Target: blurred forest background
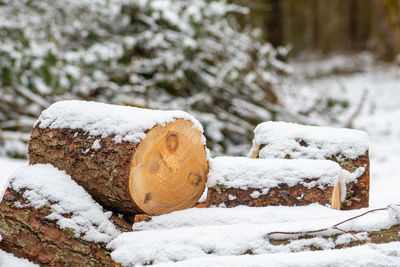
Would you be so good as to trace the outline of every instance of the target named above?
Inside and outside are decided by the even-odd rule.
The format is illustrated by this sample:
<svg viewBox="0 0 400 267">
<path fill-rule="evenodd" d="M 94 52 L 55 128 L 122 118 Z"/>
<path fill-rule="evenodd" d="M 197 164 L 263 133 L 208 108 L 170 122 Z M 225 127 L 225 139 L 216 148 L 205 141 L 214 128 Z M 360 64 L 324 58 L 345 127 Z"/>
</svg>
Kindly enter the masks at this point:
<svg viewBox="0 0 400 267">
<path fill-rule="evenodd" d="M 400 52 L 400 1 L 396 0 L 330 0 L 326 1 L 312 0 L 233 0 L 239 4 L 249 6 L 251 14 L 246 22 L 263 29 L 268 40 L 272 45 L 277 46 L 287 44 L 292 44 L 292 54 L 298 54 L 305 51 L 325 53 L 338 52 L 349 52 L 369 50 L 381 59 L 388 61 L 394 61 Z"/>
<path fill-rule="evenodd" d="M 30 130 L 43 109 L 55 101 L 66 99 L 82 99 L 154 109 L 182 109 L 195 115 L 204 125 L 209 147 L 214 155 L 220 154 L 243 155 L 249 150 L 254 125 L 267 120 L 283 120 L 309 124 L 351 127 L 366 102 L 368 91 L 349 97 L 351 89 L 338 82 L 337 76 L 363 72 L 376 73 L 378 68 L 398 68 L 400 60 L 400 0 L 232 0 L 228 2 L 213 0 L 28 0 L 0 0 L 0 156 L 25 157 Z M 314 81 L 332 76 L 327 85 L 315 86 Z"/>
</svg>

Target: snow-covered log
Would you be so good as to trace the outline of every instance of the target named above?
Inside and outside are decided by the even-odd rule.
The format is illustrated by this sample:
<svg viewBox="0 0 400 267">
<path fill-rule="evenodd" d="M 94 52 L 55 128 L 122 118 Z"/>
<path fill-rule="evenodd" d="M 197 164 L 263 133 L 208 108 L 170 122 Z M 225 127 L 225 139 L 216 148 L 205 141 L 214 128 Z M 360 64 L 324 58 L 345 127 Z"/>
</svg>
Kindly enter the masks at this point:
<svg viewBox="0 0 400 267">
<path fill-rule="evenodd" d="M 17 257 L 26 258 L 43 266 L 116 266 L 115 262 L 110 258 L 110 251 L 106 249 L 106 244 L 122 232 L 131 230 L 131 225 L 122 219 L 107 212 L 80 186 L 73 181 L 70 176 L 50 165 L 38 164 L 21 168 L 16 171 L 11 175 L 11 179 L 0 206 L 0 232 L 1 236 L 0 249 L 12 253 Z M 3 195 L 0 191 L 0 201 Z"/>
<path fill-rule="evenodd" d="M 268 159 L 327 159 L 335 161 L 344 169 L 351 173 L 344 182 L 346 189 L 342 188 L 342 195 L 344 190 L 347 194 L 342 201 L 341 208 L 347 210 L 368 207 L 369 203 L 369 183 L 370 177 L 369 164 L 369 138 L 366 132 L 358 130 L 339 128 L 308 126 L 291 123 L 270 121 L 259 124 L 254 131 L 253 147 L 248 157 Z"/>
<path fill-rule="evenodd" d="M 340 195 L 336 194 L 334 188 L 340 181 L 342 170 L 338 164 L 332 161 L 322 160 L 293 160 L 271 159 L 254 159 L 242 157 L 218 157 L 210 161 L 210 171 L 208 177 L 208 183 L 207 206 L 214 205 L 220 205 L 228 207 L 232 207 L 240 205 L 256 206 L 258 207 L 263 206 L 278 205 L 291 206 L 306 205 L 312 203 L 328 204 L 337 209 L 336 203 L 340 202 Z"/>
<path fill-rule="evenodd" d="M 196 204 L 204 190 L 208 169 L 203 130 L 199 122 L 190 115 L 182 111 L 162 111 L 110 105 L 95 102 L 73 101 L 61 101 L 52 105 L 42 113 L 32 131 L 29 146 L 29 164 L 42 163 L 50 163 L 56 167 L 67 172 L 74 180 L 88 191 L 96 201 L 108 208 L 123 213 L 145 213 L 155 215 L 190 207 Z"/>
<path fill-rule="evenodd" d="M 316 204 L 306 206 L 296 207 L 281 207 L 273 206 L 258 208 L 243 206 L 232 208 L 213 208 L 199 209 L 195 208 L 178 211 L 159 216 L 152 216 L 147 220 L 134 224 L 132 232 L 123 233 L 107 245 L 112 251 L 112 258 L 127 266 L 158 264 L 162 266 L 169 263 L 184 266 L 192 266 L 192 261 L 217 258 L 220 260 L 195 266 L 269 266 L 265 260 L 259 260 L 257 264 L 249 265 L 250 261 L 258 257 L 275 258 L 277 263 L 271 266 L 282 266 L 282 259 L 303 251 L 310 251 L 307 257 L 312 258 L 317 250 L 325 250 L 325 255 L 341 253 L 338 249 L 361 245 L 366 242 L 379 244 L 393 242 L 391 252 L 380 250 L 381 245 L 369 244 L 374 250 L 382 252 L 380 259 L 398 259 L 399 235 L 399 217 L 390 216 L 391 207 L 386 210 L 371 212 L 361 217 L 362 212 L 357 210 L 345 211 L 335 210 Z M 365 266 L 354 264 L 348 264 L 339 256 L 333 256 L 337 261 L 341 260 L 344 264 L 325 263 L 321 258 L 320 263 L 304 264 L 300 266 Z M 241 264 L 223 263 L 223 258 L 239 259 L 247 254 L 249 262 L 240 261 Z M 340 230 L 332 227 L 343 221 L 348 221 L 339 225 Z M 362 259 L 366 254 L 361 257 L 350 253 L 353 258 Z M 293 262 L 283 266 L 299 266 Z M 399 266 L 395 264 L 382 264 L 382 266 Z M 373 261 L 369 261 L 368 264 L 374 266 Z M 357 216 L 355 220 L 348 220 Z M 326 230 L 317 231 L 322 228 Z"/>
</svg>

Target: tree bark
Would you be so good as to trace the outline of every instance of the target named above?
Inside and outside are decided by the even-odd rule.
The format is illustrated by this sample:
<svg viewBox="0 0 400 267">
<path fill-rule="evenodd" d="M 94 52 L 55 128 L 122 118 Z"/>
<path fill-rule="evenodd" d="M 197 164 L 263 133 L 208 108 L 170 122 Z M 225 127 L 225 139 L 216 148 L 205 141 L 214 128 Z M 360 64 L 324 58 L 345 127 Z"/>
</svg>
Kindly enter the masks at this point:
<svg viewBox="0 0 400 267">
<path fill-rule="evenodd" d="M 357 168 L 361 167 L 365 167 L 365 171 L 363 173 L 355 182 L 351 182 L 346 184 L 346 195 L 345 199 L 341 204 L 341 209 L 344 210 L 359 209 L 364 208 L 369 206 L 369 195 L 370 173 L 369 150 L 365 154 L 360 156 L 355 160 L 347 158 L 342 155 L 337 155 L 331 158 L 327 158 L 328 160 L 332 160 L 336 162 L 344 169 L 350 172 L 354 172 Z M 256 149 L 255 149 L 250 157 L 255 158 L 259 158 L 259 154 L 260 150 L 264 149 L 268 149 L 265 145 L 261 145 Z M 290 159 L 289 153 L 285 158 Z M 306 145 L 304 141 L 299 141 L 304 143 Z"/>
<path fill-rule="evenodd" d="M 40 123 L 33 128 L 29 145 L 29 164 L 44 163 L 49 163 L 60 169 L 65 171 L 97 201 L 107 208 L 118 212 L 131 214 L 144 213 L 156 215 L 190 207 L 196 204 L 204 189 L 208 170 L 205 148 L 201 141 L 202 133 L 192 127 L 192 123 L 181 118 L 164 126 L 158 125 L 147 131 L 146 138 L 139 143 L 125 142 L 118 143 L 113 140 L 114 136 L 103 138 L 99 136 L 91 136 L 79 129 L 60 129 L 40 128 Z"/>
<path fill-rule="evenodd" d="M 254 188 L 250 188 L 246 190 L 233 188 L 225 188 L 222 184 L 212 188 L 208 188 L 207 199 L 206 204 L 207 206 L 224 204 L 227 207 L 234 207 L 240 205 L 244 205 L 256 207 L 271 206 L 276 206 L 280 205 L 287 206 L 294 206 L 307 205 L 313 203 L 319 203 L 323 205 L 329 205 L 332 200 L 333 186 L 328 186 L 324 189 L 322 189 L 317 186 L 309 188 L 299 184 L 291 187 L 285 184 L 278 187 L 270 189 L 267 194 L 256 194 L 252 196 L 255 192 L 260 192 L 260 189 Z"/>
<path fill-rule="evenodd" d="M 69 229 L 60 229 L 55 221 L 51 221 L 45 218 L 52 212 L 48 206 L 39 209 L 29 208 L 18 208 L 15 206 L 16 202 L 25 203 L 21 192 L 16 192 L 11 189 L 7 189 L 3 200 L 0 206 L 0 232 L 3 238 L 0 244 L 0 249 L 13 254 L 18 257 L 25 258 L 42 266 L 120 266 L 111 259 L 110 252 L 105 248 L 105 244 L 100 244 L 83 240 L 74 236 L 73 230 Z M 117 228 L 122 231 L 127 231 L 131 230 L 131 224 L 118 217 L 113 216 L 112 219 Z"/>
<path fill-rule="evenodd" d="M 341 203 L 342 207 L 341 209 L 345 210 L 358 209 L 365 208 L 369 206 L 369 198 L 370 176 L 370 171 L 369 152 L 367 151 L 365 155 L 360 155 L 356 160 L 346 159 L 342 160 L 336 159 L 334 160 L 341 165 L 342 168 L 352 172 L 359 167 L 365 167 L 364 173 L 354 182 L 346 184 L 346 196 L 344 202 Z"/>
<path fill-rule="evenodd" d="M 398 234 L 400 230 L 400 225 L 398 224 L 393 226 L 388 229 L 382 229 L 378 231 L 367 231 L 368 239 L 367 243 L 378 244 L 381 244 L 393 242 L 400 241 L 400 237 Z M 343 244 L 339 244 L 335 245 L 334 249 L 340 249 L 344 248 L 353 247 L 365 244 L 366 242 L 358 240 L 355 238 L 351 241 L 347 242 Z M 282 245 L 287 244 L 293 241 L 293 238 L 289 238 L 283 239 L 281 238 L 277 239 L 273 239 L 273 237 L 270 237 L 269 242 L 274 245 Z M 324 248 L 312 245 L 304 247 L 304 249 L 317 250 L 324 250 Z M 339 233 L 335 235 L 327 236 L 321 236 L 322 238 L 327 239 L 332 239 L 334 242 L 339 237 Z M 320 235 L 305 235 L 297 238 L 300 239 L 310 239 Z M 356 234 L 359 232 L 349 232 L 352 234 Z"/>
</svg>

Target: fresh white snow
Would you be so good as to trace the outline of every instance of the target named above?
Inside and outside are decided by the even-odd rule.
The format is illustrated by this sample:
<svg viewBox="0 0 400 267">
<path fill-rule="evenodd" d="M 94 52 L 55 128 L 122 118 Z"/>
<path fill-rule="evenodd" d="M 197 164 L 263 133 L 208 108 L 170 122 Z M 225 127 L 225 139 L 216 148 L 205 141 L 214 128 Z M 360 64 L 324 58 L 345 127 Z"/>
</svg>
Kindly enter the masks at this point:
<svg viewBox="0 0 400 267">
<path fill-rule="evenodd" d="M 114 140 L 117 142 L 125 141 L 134 142 L 139 142 L 145 138 L 146 134 L 145 132 L 157 125 L 165 125 L 178 119 L 183 119 L 191 121 L 196 129 L 203 132 L 201 124 L 192 116 L 184 111 L 160 110 L 143 109 L 134 107 L 122 106 L 93 102 L 73 100 L 66 100 L 57 102 L 53 104 L 45 110 L 44 110 L 39 118 L 37 123 L 41 123 L 39 127 L 80 129 L 88 133 L 93 136 L 100 136 L 103 138 L 110 136 L 115 135 Z"/>
<path fill-rule="evenodd" d="M 335 224 L 362 213 L 360 210 L 346 211 L 337 211 L 318 205 L 310 205 L 306 207 L 283 207 L 249 208 L 238 207 L 229 209 L 219 209 L 222 214 L 218 215 L 218 208 L 212 209 L 192 209 L 181 211 L 181 215 L 174 219 L 172 215 L 163 215 L 157 218 L 158 222 L 154 230 L 151 226 L 155 224 L 149 221 L 146 228 L 146 222 L 141 223 L 142 231 L 138 231 L 123 233 L 109 243 L 108 248 L 114 250 L 111 254 L 113 259 L 125 265 L 173 262 L 203 257 L 243 255 L 249 251 L 254 254 L 287 253 L 308 250 L 311 245 L 331 250 L 337 244 L 343 244 L 343 236 L 337 243 L 331 238 L 324 238 L 320 236 L 338 234 L 348 234 L 332 228 Z M 394 219 L 387 210 L 372 213 L 340 225 L 340 228 L 346 231 L 369 231 L 385 229 L 399 223 L 399 219 Z M 324 228 L 328 229 L 309 239 L 300 239 L 278 246 L 268 243 L 269 239 L 277 239 L 296 238 L 298 234 L 270 234 L 271 232 L 280 231 L 290 232 L 318 230 Z M 241 218 L 237 217 L 231 222 L 232 214 L 238 214 L 240 210 Z M 178 222 L 181 217 L 186 217 L 185 222 Z M 264 215 L 255 217 L 258 208 L 260 210 L 258 215 Z M 199 220 L 200 214 L 206 219 Z M 321 216 L 320 212 L 326 215 L 331 214 L 325 217 Z"/>
<path fill-rule="evenodd" d="M 100 139 L 98 139 L 94 141 L 92 145 L 91 149 L 97 150 L 101 148 Z"/>
<path fill-rule="evenodd" d="M 10 187 L 17 191 L 25 189 L 23 196 L 28 202 L 28 204 L 18 204 L 21 206 L 28 206 L 36 208 L 40 208 L 47 205 L 51 208 L 52 213 L 47 216 L 47 219 L 56 221 L 61 229 L 69 228 L 73 230 L 76 238 L 83 234 L 82 238 L 89 241 L 100 242 L 106 243 L 121 233 L 116 229 L 112 221 L 110 220 L 111 212 L 103 212 L 102 207 L 98 203 L 93 200 L 91 196 L 68 175 L 49 164 L 37 164 L 17 169 L 11 176 Z M 71 215 L 70 218 L 64 217 L 67 214 Z"/>
<path fill-rule="evenodd" d="M 6 190 L 9 184 L 10 176 L 14 171 L 16 169 L 20 167 L 24 166 L 28 164 L 27 161 L 23 160 L 19 160 L 6 158 L 1 158 L 0 156 L 0 171 L 1 169 L 0 176 L 0 203 Z"/>
<path fill-rule="evenodd" d="M 294 231 L 324 228 L 369 210 L 338 211 L 315 204 L 304 207 L 274 207 L 256 208 L 248 207 L 197 209 L 192 209 L 154 217 L 148 222 L 142 222 L 134 225 L 134 234 L 142 232 L 143 238 L 151 237 L 147 247 L 140 247 L 138 252 L 129 249 L 130 234 L 113 242 L 114 247 L 118 247 L 112 257 L 118 258 L 123 262 L 128 262 L 134 257 L 142 259 L 146 255 L 157 258 L 160 264 L 188 266 L 263 266 L 267 263 L 274 266 L 400 266 L 400 242 L 377 245 L 365 245 L 353 248 L 338 250 L 329 250 L 333 246 L 355 238 L 347 234 L 342 234 L 335 242 L 315 237 L 308 241 L 297 240 L 288 245 L 269 247 L 261 235 L 269 231 Z M 354 123 L 354 127 L 366 130 L 371 138 L 370 156 L 371 160 L 371 177 L 370 208 L 378 208 L 385 207 L 391 203 L 400 203 L 398 188 L 399 183 L 400 141 L 400 93 L 399 89 L 400 69 L 390 69 L 374 70 L 370 72 L 344 76 L 327 77 L 313 83 L 295 83 L 297 92 L 308 91 L 310 87 L 320 86 L 325 93 L 331 85 L 348 88 L 349 97 L 356 102 L 364 88 L 370 89 L 369 97 L 364 108 Z M 399 222 L 400 216 L 397 205 L 387 210 L 373 213 L 341 225 L 344 230 L 370 231 L 388 227 Z M 0 181 L 4 181 L 15 168 L 26 165 L 26 161 L 17 161 L 0 158 Z M 266 254 L 237 256 L 232 254 L 247 247 L 261 249 L 255 254 L 272 249 Z M 301 250 L 308 244 L 318 245 L 328 250 L 296 252 Z M 158 242 L 162 242 L 164 246 L 159 252 L 153 246 L 159 248 Z M 161 239 L 156 239 L 153 232 L 161 233 Z M 209 248 L 215 248 L 216 255 L 210 254 Z M 184 257 L 185 261 L 174 263 L 173 261 Z M 232 249 L 231 254 L 224 253 L 224 249 Z M 357 236 L 363 240 L 366 234 L 362 233 Z M 229 244 L 220 238 L 225 238 L 233 242 Z M 192 236 L 191 240 L 185 239 L 185 235 Z M 274 235 L 273 238 L 284 238 L 284 236 Z M 256 239 L 246 239 L 247 234 Z M 192 259 L 188 255 L 198 255 Z M 296 106 L 286 102 L 287 106 Z M 147 242 L 142 240 L 140 244 Z"/>
<path fill-rule="evenodd" d="M 281 183 L 293 186 L 300 184 L 309 188 L 317 186 L 324 188 L 327 186 L 334 186 L 338 181 L 342 170 L 338 163 L 327 160 L 307 160 L 263 159 L 259 159 L 240 157 L 218 157 L 210 160 L 210 170 L 208 176 L 207 187 L 214 187 L 218 185 L 223 185 L 229 188 L 239 188 L 245 190 L 249 188 L 257 188 L 262 189 L 264 195 L 268 192 L 270 188 L 278 187 Z M 317 179 L 315 180 L 306 180 L 308 179 Z"/>
<path fill-rule="evenodd" d="M 334 242 L 317 236 L 308 241 L 308 245 L 318 245 L 328 250 L 296 252 L 302 250 L 306 244 L 299 240 L 288 245 L 267 247 L 260 234 L 271 231 L 290 231 L 313 230 L 328 227 L 371 209 L 385 207 L 391 203 L 400 204 L 400 199 L 398 195 L 400 151 L 400 128 L 398 122 L 400 115 L 399 69 L 382 69 L 360 74 L 322 79 L 311 84 L 316 87 L 321 81 L 321 91 L 325 92 L 332 85 L 348 88 L 347 92 L 353 104 L 357 104 L 361 92 L 366 88 L 371 90 L 365 106 L 355 122 L 355 127 L 367 131 L 371 139 L 370 153 L 371 161 L 371 177 L 370 208 L 350 211 L 338 211 L 316 204 L 303 207 L 275 207 L 255 208 L 247 207 L 199 209 L 192 209 L 154 217 L 148 222 L 142 222 L 134 225 L 133 229 L 150 235 L 149 245 L 164 243 L 162 250 L 156 251 L 151 248 L 129 255 L 128 242 L 137 232 L 121 235 L 112 244 L 117 247 L 113 256 L 127 262 L 133 257 L 143 259 L 144 255 L 148 256 L 147 260 L 154 259 L 162 266 L 240 266 L 263 266 L 267 263 L 274 266 L 400 266 L 400 242 L 376 245 L 370 244 L 342 250 L 329 250 L 335 244 L 342 244 L 350 240 L 355 240 L 353 236 L 344 233 Z M 365 231 L 379 230 L 399 223 L 400 215 L 398 206 L 391 205 L 387 210 L 372 213 L 341 225 L 341 229 L 362 231 L 356 237 L 366 240 Z M 223 251 L 230 251 L 232 254 L 250 247 L 256 247 L 266 254 L 254 255 L 227 256 Z M 309 91 L 310 83 L 297 83 L 295 88 L 303 88 L 305 92 Z M 151 234 L 154 230 L 161 234 L 161 239 L 157 239 Z M 284 238 L 288 235 L 273 235 L 273 238 Z M 368 143 L 361 142 L 363 148 L 367 147 Z M 187 260 L 174 262 L 187 256 Z M 296 106 L 289 102 L 288 106 Z M 247 234 L 252 237 L 247 240 Z M 359 153 L 366 152 L 360 149 Z M 364 172 L 360 169 L 355 172 Z"/>
<path fill-rule="evenodd" d="M 0 267 L 39 267 L 39 265 L 31 262 L 26 259 L 18 258 L 13 255 L 13 254 L 5 252 L 1 250 L 0 251 Z"/>
<path fill-rule="evenodd" d="M 213 225 L 230 225 L 247 223 L 255 225 L 260 224 L 279 224 L 294 223 L 300 220 L 309 219 L 323 221 L 331 220 L 331 222 L 343 220 L 358 215 L 368 209 L 344 211 L 335 210 L 315 203 L 307 206 L 290 207 L 280 206 L 271 206 L 260 208 L 244 206 L 238 206 L 234 208 L 220 209 L 222 208 L 195 208 L 187 210 L 176 211 L 165 215 L 151 217 L 151 220 L 147 222 L 141 222 L 133 224 L 133 231 L 142 231 L 158 229 L 169 229 L 185 227 L 191 227 Z"/>
<path fill-rule="evenodd" d="M 287 267 L 345 267 L 364 266 L 387 267 L 395 267 L 400 266 L 400 241 L 386 244 L 368 244 L 351 248 L 337 250 L 309 251 L 294 253 L 282 253 L 258 255 L 229 256 L 209 257 L 202 257 L 176 263 L 154 265 L 158 267 L 165 266 L 173 266 L 210 267 L 218 266 L 235 267 L 249 266 L 254 267 L 274 266 Z"/>
<path fill-rule="evenodd" d="M 356 159 L 359 155 L 363 155 L 369 150 L 369 138 L 367 133 L 363 131 L 350 129 L 341 128 L 323 127 L 309 126 L 285 122 L 277 122 L 270 121 L 259 124 L 254 131 L 253 147 L 249 155 L 253 154 L 254 150 L 261 145 L 266 145 L 259 152 L 259 158 L 284 158 L 287 154 L 293 159 L 303 158 L 314 159 L 324 159 L 339 155 L 352 159 Z M 305 146 L 299 143 L 304 140 Z"/>
</svg>

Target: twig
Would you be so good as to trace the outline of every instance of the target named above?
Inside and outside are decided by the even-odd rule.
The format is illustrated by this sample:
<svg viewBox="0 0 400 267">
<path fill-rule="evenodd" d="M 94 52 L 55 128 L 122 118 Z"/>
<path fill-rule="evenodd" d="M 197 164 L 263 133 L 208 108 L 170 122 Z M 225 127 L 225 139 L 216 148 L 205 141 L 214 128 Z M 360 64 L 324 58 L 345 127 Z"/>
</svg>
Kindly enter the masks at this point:
<svg viewBox="0 0 400 267">
<path fill-rule="evenodd" d="M 390 208 L 393 209 L 391 206 L 386 206 L 388 207 L 374 209 L 367 211 L 359 215 L 350 218 L 340 222 L 332 226 L 333 227 L 319 229 L 315 230 L 305 231 L 287 232 L 281 231 L 276 231 L 268 233 L 267 233 L 266 237 L 274 234 L 295 235 L 305 235 L 309 234 L 322 232 L 326 231 L 330 229 L 334 229 L 337 230 L 350 234 L 360 241 L 360 242 L 365 243 L 365 241 L 364 241 L 359 238 L 354 234 L 347 231 L 338 227 L 338 226 L 343 224 L 347 222 L 361 217 L 373 212 L 387 210 Z M 400 207 L 400 205 L 398 204 L 391 204 L 396 206 Z"/>
<path fill-rule="evenodd" d="M 30 134 L 28 133 L 18 132 L 6 131 L 2 131 L 0 128 L 0 140 L 18 140 L 24 142 L 28 142 L 30 137 Z"/>
<path fill-rule="evenodd" d="M 0 129 L 20 128 L 24 128 L 24 127 L 28 128 L 28 127 L 30 128 L 35 124 L 36 120 L 32 118 L 24 116 L 17 119 L 15 120 L 11 120 L 0 122 Z"/>
<path fill-rule="evenodd" d="M 361 112 L 364 105 L 367 99 L 368 91 L 367 89 L 364 89 L 363 94 L 355 110 L 348 120 L 344 127 L 349 128 L 351 128 L 353 124 L 354 121 L 360 113 Z"/>
<path fill-rule="evenodd" d="M 276 231 L 268 233 L 267 235 L 278 234 L 308 234 L 321 232 L 329 230 L 331 228 L 324 228 L 322 229 L 306 231 L 289 232 L 284 232 Z"/>
<path fill-rule="evenodd" d="M 15 88 L 14 89 L 23 96 L 35 103 L 39 104 L 42 108 L 47 108 L 50 104 L 49 102 L 40 96 L 33 93 L 27 89 L 21 86 L 15 86 Z"/>
<path fill-rule="evenodd" d="M 351 235 L 360 241 L 361 243 L 365 244 L 367 243 L 356 236 L 356 235 L 350 232 L 340 228 L 336 227 L 334 228 L 336 229 Z"/>
<path fill-rule="evenodd" d="M 340 222 L 336 224 L 331 228 L 335 229 L 338 226 L 349 221 L 353 220 L 366 215 L 367 214 L 377 211 L 387 210 L 389 208 L 387 207 L 384 208 L 374 209 L 363 213 L 359 215 L 352 217 L 344 221 Z"/>
<path fill-rule="evenodd" d="M 254 126 L 250 124 L 236 116 L 228 112 L 221 108 L 216 105 L 212 106 L 209 106 L 211 110 L 214 110 L 219 117 L 225 119 L 225 120 L 237 125 L 238 125 L 245 129 L 249 131 L 253 131 L 254 130 Z"/>
</svg>

